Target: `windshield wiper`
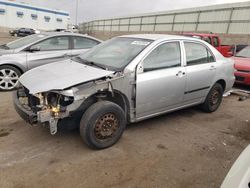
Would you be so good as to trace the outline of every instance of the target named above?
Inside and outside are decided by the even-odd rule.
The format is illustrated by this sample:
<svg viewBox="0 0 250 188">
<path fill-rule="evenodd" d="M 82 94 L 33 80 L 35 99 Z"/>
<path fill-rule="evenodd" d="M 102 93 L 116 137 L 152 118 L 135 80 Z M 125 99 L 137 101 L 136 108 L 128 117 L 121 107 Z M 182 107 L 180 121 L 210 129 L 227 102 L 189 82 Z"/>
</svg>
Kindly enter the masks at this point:
<svg viewBox="0 0 250 188">
<path fill-rule="evenodd" d="M 1 45 L 0 44 L 0 48 L 3 49 L 11 49 L 5 44 Z"/>
<path fill-rule="evenodd" d="M 80 60 L 80 62 L 85 64 L 88 65 L 94 66 L 102 69 L 106 70 L 108 69 L 104 66 L 94 62 L 93 61 L 89 61 L 85 59 L 82 59 L 82 58 L 78 56 L 73 59 L 77 60 Z"/>
</svg>

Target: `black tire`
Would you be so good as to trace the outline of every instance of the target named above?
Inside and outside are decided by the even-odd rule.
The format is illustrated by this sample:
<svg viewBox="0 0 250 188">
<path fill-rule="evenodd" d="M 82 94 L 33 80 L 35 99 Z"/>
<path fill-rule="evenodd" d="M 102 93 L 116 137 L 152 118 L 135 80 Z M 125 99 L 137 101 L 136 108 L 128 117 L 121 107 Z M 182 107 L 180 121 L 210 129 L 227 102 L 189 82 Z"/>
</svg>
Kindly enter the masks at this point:
<svg viewBox="0 0 250 188">
<path fill-rule="evenodd" d="M 217 110 L 219 107 L 222 101 L 223 95 L 223 91 L 224 93 L 223 87 L 220 85 L 222 84 L 216 83 L 211 89 L 208 94 L 205 101 L 201 106 L 201 108 L 204 112 L 211 113 Z"/>
<path fill-rule="evenodd" d="M 0 66 L 0 84 L 0 91 L 10 91 L 16 89 L 19 85 L 18 80 L 21 75 L 21 71 L 16 68 L 12 66 L 6 65 L 2 65 L 4 66 Z M 9 78 L 13 79 L 15 79 L 11 81 L 13 82 L 8 84 L 8 88 L 5 88 L 6 83 L 7 82 L 2 79 L 1 78 L 5 77 L 4 76 L 4 71 L 7 71 L 7 75 L 9 73 L 10 75 L 10 70 L 13 71 L 14 71 L 13 77 L 12 78 L 9 74 Z M 15 86 L 11 83 L 18 83 Z M 15 87 L 11 87 L 12 84 Z M 1 82 L 1 81 L 3 81 L 5 82 Z"/>
<path fill-rule="evenodd" d="M 89 107 L 83 115 L 80 124 L 80 134 L 85 143 L 91 148 L 96 149 L 102 149 L 107 148 L 115 144 L 121 137 L 123 133 L 126 126 L 126 121 L 125 114 L 122 108 L 116 104 L 112 102 L 108 101 L 102 101 L 95 103 Z"/>
</svg>

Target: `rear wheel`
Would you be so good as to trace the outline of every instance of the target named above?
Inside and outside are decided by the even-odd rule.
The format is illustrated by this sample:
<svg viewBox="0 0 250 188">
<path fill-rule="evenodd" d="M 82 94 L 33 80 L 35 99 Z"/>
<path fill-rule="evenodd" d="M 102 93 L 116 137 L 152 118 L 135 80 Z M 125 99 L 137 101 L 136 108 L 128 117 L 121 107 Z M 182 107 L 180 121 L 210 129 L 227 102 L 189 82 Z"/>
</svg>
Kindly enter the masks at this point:
<svg viewBox="0 0 250 188">
<path fill-rule="evenodd" d="M 96 103 L 89 107 L 82 117 L 80 124 L 80 132 L 81 136 L 86 144 L 90 147 L 94 149 L 103 149 L 111 146 L 115 144 L 120 138 L 125 128 L 126 124 L 125 114 L 122 108 L 116 104 L 112 102 L 106 101 L 101 101 Z"/>
<path fill-rule="evenodd" d="M 18 80 L 21 75 L 21 72 L 17 69 L 14 67 L 6 65 L 2 66 L 0 66 L 0 90 L 3 91 L 9 91 L 15 89 L 19 84 Z"/>
<path fill-rule="evenodd" d="M 223 95 L 223 87 L 220 85 L 222 84 L 216 83 L 211 89 L 207 96 L 207 97 L 205 101 L 201 106 L 201 108 L 203 111 L 211 113 L 212 112 L 216 111 L 219 107 L 222 101 Z"/>
</svg>

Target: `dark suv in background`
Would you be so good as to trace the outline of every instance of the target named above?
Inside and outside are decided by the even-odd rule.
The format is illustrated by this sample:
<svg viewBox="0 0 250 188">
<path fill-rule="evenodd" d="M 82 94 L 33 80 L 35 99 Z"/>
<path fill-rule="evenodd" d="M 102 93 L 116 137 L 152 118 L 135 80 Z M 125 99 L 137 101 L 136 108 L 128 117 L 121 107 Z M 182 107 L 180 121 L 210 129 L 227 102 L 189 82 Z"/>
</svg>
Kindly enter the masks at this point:
<svg viewBox="0 0 250 188">
<path fill-rule="evenodd" d="M 18 37 L 22 37 L 34 34 L 37 32 L 33 29 L 29 28 L 19 28 L 21 29 L 12 30 L 10 31 L 10 35 Z"/>
</svg>

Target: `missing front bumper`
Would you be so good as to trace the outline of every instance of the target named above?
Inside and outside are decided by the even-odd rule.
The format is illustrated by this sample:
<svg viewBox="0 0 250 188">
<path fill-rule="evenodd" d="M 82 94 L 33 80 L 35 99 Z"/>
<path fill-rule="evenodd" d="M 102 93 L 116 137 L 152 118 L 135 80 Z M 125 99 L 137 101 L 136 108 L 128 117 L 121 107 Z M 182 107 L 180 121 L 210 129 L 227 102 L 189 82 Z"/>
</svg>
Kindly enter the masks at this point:
<svg viewBox="0 0 250 188">
<path fill-rule="evenodd" d="M 37 123 L 37 116 L 33 111 L 25 109 L 20 102 L 18 96 L 19 98 L 18 93 L 18 91 L 14 91 L 13 94 L 13 101 L 16 112 L 18 113 L 21 118 L 27 122 L 32 125 Z"/>
<path fill-rule="evenodd" d="M 39 123 L 49 123 L 50 132 L 53 136 L 54 135 L 57 133 L 58 119 L 52 117 L 50 112 L 42 112 L 44 111 L 38 112 L 38 115 L 32 111 L 30 110 L 25 109 L 21 103 L 20 104 L 19 98 L 18 91 L 14 91 L 13 94 L 13 101 L 16 112 L 18 113 L 21 118 L 27 122 L 32 125 Z"/>
</svg>

